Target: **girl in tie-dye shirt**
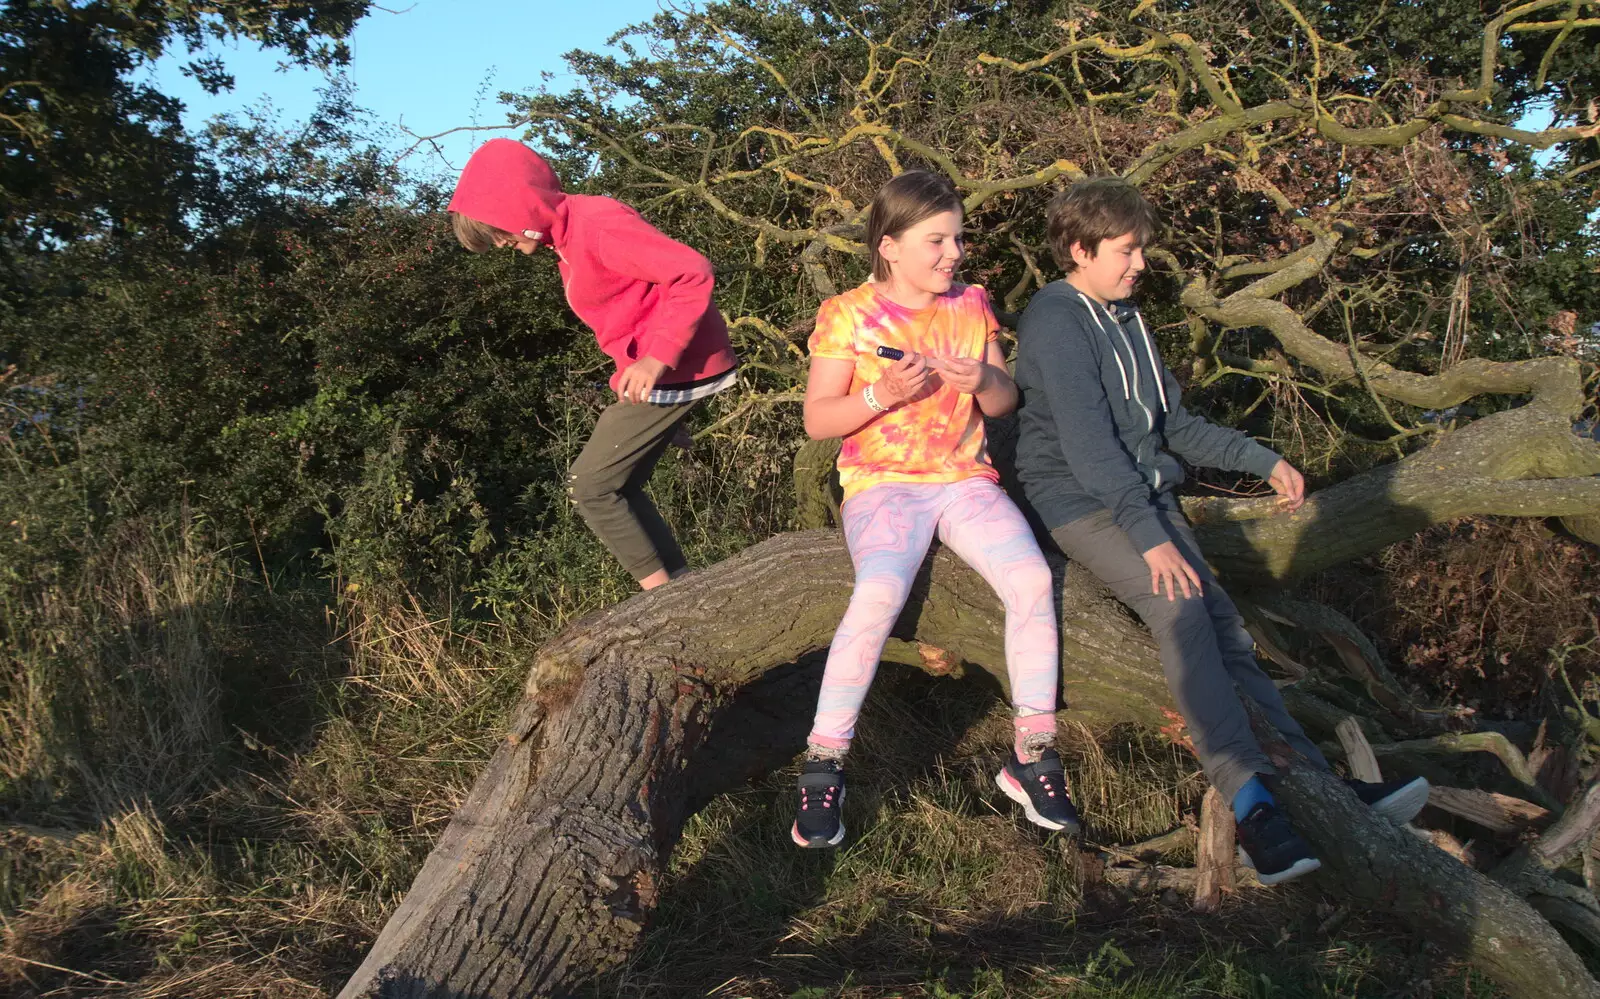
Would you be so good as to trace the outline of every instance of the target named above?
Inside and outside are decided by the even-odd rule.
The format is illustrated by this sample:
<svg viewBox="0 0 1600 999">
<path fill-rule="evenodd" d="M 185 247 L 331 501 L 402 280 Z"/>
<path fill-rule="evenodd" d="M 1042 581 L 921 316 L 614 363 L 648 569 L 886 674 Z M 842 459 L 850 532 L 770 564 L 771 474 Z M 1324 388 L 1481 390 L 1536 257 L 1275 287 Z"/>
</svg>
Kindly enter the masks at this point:
<svg viewBox="0 0 1600 999">
<path fill-rule="evenodd" d="M 800 847 L 832 847 L 843 840 L 844 758 L 882 650 L 935 535 L 979 572 L 1001 596 L 1006 610 L 1006 658 L 1015 713 L 1015 745 L 995 781 L 1040 827 L 1076 831 L 1078 824 L 1054 742 L 1059 650 L 1051 574 L 1026 521 L 1003 491 L 986 450 L 983 418 L 1012 412 L 1018 397 L 996 337 L 998 326 L 984 289 L 955 283 L 954 272 L 962 257 L 962 203 L 950 181 L 929 172 L 904 172 L 880 190 L 869 211 L 868 240 L 873 279 L 822 304 L 809 346 L 812 360 L 805 405 L 806 430 L 812 438 L 844 437 L 838 465 L 845 498 L 840 513 L 857 576 L 850 604 L 832 642 L 798 791 L 792 838 Z M 878 355 L 881 346 L 904 354 L 897 360 Z"/>
</svg>

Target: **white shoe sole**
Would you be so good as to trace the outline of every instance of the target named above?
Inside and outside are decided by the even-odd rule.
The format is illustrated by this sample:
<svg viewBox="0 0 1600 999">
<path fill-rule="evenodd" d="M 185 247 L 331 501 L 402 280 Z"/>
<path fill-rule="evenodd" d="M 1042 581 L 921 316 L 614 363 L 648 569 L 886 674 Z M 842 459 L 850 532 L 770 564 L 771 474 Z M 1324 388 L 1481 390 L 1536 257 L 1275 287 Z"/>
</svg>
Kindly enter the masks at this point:
<svg viewBox="0 0 1600 999">
<path fill-rule="evenodd" d="M 1370 806 L 1373 811 L 1398 824 L 1410 823 L 1428 802 L 1430 786 L 1426 778 L 1418 777 L 1389 795 Z"/>
<path fill-rule="evenodd" d="M 797 821 L 791 825 L 791 838 L 794 843 L 802 848 L 815 849 L 836 847 L 841 843 L 847 832 L 841 818 L 836 834 L 825 843 L 814 843 L 804 838 L 799 834 Z M 841 788 L 838 804 L 842 814 L 842 806 L 847 792 L 847 788 Z"/>
<path fill-rule="evenodd" d="M 1068 825 L 1045 818 L 1037 812 L 1025 790 L 1018 786 L 1003 767 L 996 775 L 994 779 L 997 786 L 1005 795 L 1022 807 L 1029 821 L 1039 827 L 1056 831 L 1067 829 Z M 1072 828 L 1075 832 L 1077 827 L 1075 823 Z"/>
<path fill-rule="evenodd" d="M 1264 886 L 1270 886 L 1293 880 L 1320 869 L 1321 864 L 1319 859 L 1312 857 L 1298 860 L 1288 868 L 1274 874 L 1264 874 L 1257 870 L 1257 879 Z M 1254 863 L 1242 846 L 1235 846 L 1239 863 L 1256 871 Z"/>
</svg>

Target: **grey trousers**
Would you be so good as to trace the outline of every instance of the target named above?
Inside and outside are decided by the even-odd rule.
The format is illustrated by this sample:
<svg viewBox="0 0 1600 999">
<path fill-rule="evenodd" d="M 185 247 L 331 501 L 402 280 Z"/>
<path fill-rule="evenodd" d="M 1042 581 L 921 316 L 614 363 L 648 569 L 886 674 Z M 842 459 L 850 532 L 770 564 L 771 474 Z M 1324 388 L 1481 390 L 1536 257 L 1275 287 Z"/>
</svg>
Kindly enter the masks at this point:
<svg viewBox="0 0 1600 999">
<path fill-rule="evenodd" d="M 674 573 L 688 565 L 670 529 L 643 489 L 671 440 L 674 431 L 698 402 L 662 404 L 619 401 L 603 410 L 588 442 L 569 470 L 567 488 L 579 512 L 594 533 L 637 581 L 663 569 Z"/>
<path fill-rule="evenodd" d="M 1168 600 L 1166 593 L 1152 594 L 1149 568 L 1126 534 L 1105 509 L 1057 528 L 1050 533 L 1063 552 L 1097 576 L 1148 625 L 1157 641 L 1164 673 L 1208 779 L 1229 801 L 1253 775 L 1276 773 L 1251 730 L 1238 690 L 1255 700 L 1292 747 L 1318 766 L 1328 768 L 1326 759 L 1287 710 L 1279 691 L 1255 660 L 1253 642 L 1238 611 L 1206 565 L 1191 528 L 1181 512 L 1159 511 L 1169 536 L 1204 583 L 1204 595 Z"/>
</svg>

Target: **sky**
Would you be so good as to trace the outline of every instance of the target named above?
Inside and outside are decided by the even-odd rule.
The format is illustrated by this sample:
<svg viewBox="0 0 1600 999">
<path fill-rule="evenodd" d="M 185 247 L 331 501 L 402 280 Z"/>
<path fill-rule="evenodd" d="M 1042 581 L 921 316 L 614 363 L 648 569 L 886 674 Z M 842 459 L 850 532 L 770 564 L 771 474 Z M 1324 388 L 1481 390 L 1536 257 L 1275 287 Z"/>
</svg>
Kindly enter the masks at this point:
<svg viewBox="0 0 1600 999">
<path fill-rule="evenodd" d="M 344 70 L 355 86 L 354 102 L 372 111 L 377 122 L 426 136 L 464 125 L 494 125 L 506 121 L 496 96 L 502 91 L 525 92 L 538 88 L 544 71 L 557 74 L 546 86 L 563 91 L 575 81 L 560 56 L 571 49 L 603 50 L 607 38 L 623 27 L 646 20 L 660 9 L 662 0 L 410 0 L 386 0 L 393 13 L 375 8 L 357 24 L 350 40 L 351 62 Z M 144 76 L 162 92 L 185 102 L 185 126 L 195 131 L 216 114 L 240 111 L 269 99 L 283 124 L 306 120 L 317 101 L 317 90 L 328 82 L 323 72 L 300 68 L 279 71 L 282 53 L 262 50 L 251 41 L 214 47 L 237 82 L 233 91 L 212 97 L 180 70 L 195 57 L 179 48 L 145 69 Z M 410 155 L 423 161 L 407 165 L 428 172 L 457 173 L 474 147 L 489 137 L 518 133 L 504 130 L 487 132 L 459 132 L 440 140 L 444 161 L 424 147 Z"/>
</svg>

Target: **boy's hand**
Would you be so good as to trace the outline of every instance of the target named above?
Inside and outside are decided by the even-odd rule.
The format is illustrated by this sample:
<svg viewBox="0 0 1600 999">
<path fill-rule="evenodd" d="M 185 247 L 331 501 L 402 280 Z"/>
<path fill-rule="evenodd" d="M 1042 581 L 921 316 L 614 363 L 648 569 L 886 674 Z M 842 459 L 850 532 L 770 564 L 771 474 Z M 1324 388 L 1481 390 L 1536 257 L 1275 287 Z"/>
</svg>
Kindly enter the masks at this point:
<svg viewBox="0 0 1600 999">
<path fill-rule="evenodd" d="M 1297 510 L 1303 505 L 1305 497 L 1304 493 L 1305 485 L 1301 473 L 1285 460 L 1280 459 L 1273 469 L 1268 482 L 1280 498 L 1279 503 L 1280 508 L 1289 512 Z"/>
<path fill-rule="evenodd" d="M 873 387 L 874 397 L 880 405 L 890 408 L 912 399 L 925 387 L 930 369 L 924 355 L 909 351 L 900 361 L 894 362 Z"/>
<path fill-rule="evenodd" d="M 929 358 L 929 365 L 940 373 L 944 382 L 958 392 L 976 395 L 985 388 L 991 377 L 988 365 L 982 361 L 970 358 Z"/>
<path fill-rule="evenodd" d="M 1175 544 L 1169 541 L 1161 544 L 1143 553 L 1143 557 L 1151 571 L 1152 594 L 1160 595 L 1163 581 L 1165 581 L 1168 601 L 1175 601 L 1179 588 L 1185 598 L 1202 595 L 1203 589 L 1199 576 L 1181 554 Z"/>
<path fill-rule="evenodd" d="M 622 372 L 617 389 L 620 400 L 638 403 L 645 401 L 666 369 L 666 365 L 658 359 L 646 356 L 637 360 Z"/>
</svg>

